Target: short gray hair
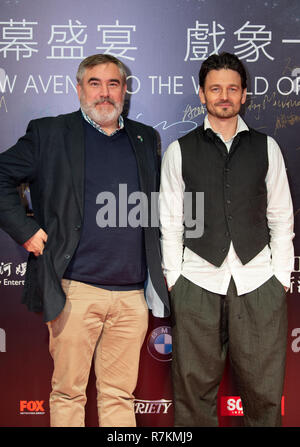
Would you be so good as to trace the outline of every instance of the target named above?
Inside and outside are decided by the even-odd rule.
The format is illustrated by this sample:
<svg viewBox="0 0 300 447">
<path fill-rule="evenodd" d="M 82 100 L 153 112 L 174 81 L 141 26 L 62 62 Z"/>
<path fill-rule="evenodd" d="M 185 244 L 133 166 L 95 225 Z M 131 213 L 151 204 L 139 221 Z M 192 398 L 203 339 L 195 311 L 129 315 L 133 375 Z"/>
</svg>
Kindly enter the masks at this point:
<svg viewBox="0 0 300 447">
<path fill-rule="evenodd" d="M 80 64 L 77 71 L 76 77 L 78 84 L 81 84 L 84 74 L 86 69 L 102 64 L 113 63 L 119 68 L 120 74 L 124 83 L 126 83 L 126 79 L 127 75 L 125 66 L 120 60 L 113 56 L 108 54 L 97 54 L 86 57 Z"/>
</svg>

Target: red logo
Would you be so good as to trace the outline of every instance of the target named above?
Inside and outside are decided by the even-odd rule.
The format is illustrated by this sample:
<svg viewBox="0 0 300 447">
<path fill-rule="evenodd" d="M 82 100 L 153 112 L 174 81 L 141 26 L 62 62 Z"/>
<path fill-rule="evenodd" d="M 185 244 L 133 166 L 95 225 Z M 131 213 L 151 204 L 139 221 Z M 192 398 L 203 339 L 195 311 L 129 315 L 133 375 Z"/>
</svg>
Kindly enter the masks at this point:
<svg viewBox="0 0 300 447">
<path fill-rule="evenodd" d="M 221 396 L 221 416 L 242 416 L 244 415 L 243 410 L 241 399 L 239 396 Z M 281 414 L 284 415 L 284 397 L 283 395 L 281 402 Z"/>
<path fill-rule="evenodd" d="M 20 413 L 33 413 L 31 414 L 40 413 L 38 414 L 46 412 L 45 411 L 43 406 L 44 402 L 43 400 L 41 401 L 33 400 L 29 401 L 25 400 L 21 400 L 20 403 Z"/>
</svg>

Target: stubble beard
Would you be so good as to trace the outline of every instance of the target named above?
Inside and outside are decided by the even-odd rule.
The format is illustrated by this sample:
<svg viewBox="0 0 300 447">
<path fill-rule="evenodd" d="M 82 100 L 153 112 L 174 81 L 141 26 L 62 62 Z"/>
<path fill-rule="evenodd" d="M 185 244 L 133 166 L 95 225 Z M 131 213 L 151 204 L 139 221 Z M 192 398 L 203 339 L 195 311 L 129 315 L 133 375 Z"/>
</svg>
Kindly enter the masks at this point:
<svg viewBox="0 0 300 447">
<path fill-rule="evenodd" d="M 219 107 L 221 103 L 218 103 L 213 106 L 215 107 L 208 106 L 206 103 L 207 112 L 211 115 L 217 118 L 222 119 L 229 119 L 237 116 L 239 113 L 241 106 L 236 108 L 235 109 L 231 103 L 230 102 L 231 105 L 227 107 L 223 107 L 222 109 L 216 108 Z M 228 103 L 228 101 L 225 102 Z"/>
</svg>

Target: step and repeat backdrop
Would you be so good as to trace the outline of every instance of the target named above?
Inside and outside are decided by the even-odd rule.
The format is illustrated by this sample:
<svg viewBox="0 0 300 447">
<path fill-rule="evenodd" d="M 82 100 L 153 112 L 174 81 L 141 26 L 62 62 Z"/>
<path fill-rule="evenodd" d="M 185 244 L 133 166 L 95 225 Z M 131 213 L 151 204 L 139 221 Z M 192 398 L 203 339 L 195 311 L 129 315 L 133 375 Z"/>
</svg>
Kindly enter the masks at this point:
<svg viewBox="0 0 300 447">
<path fill-rule="evenodd" d="M 7 150 L 25 131 L 30 119 L 70 112 L 78 109 L 75 74 L 80 61 L 87 56 L 96 53 L 110 53 L 121 59 L 128 67 L 128 91 L 126 105 L 129 117 L 153 126 L 159 135 L 162 155 L 169 143 L 203 123 L 205 111 L 198 99 L 198 74 L 202 61 L 212 54 L 227 51 L 236 54 L 245 63 L 249 77 L 248 100 L 241 114 L 249 125 L 274 137 L 281 147 L 286 164 L 294 204 L 295 224 L 295 265 L 288 294 L 289 328 L 286 381 L 282 403 L 283 426 L 300 426 L 299 398 L 300 392 L 300 187 L 300 0 L 253 0 L 246 2 L 235 0 L 88 0 L 41 1 L 31 0 L 1 0 L 0 33 L 0 151 Z M 26 251 L 0 230 L 0 427 L 44 427 L 49 425 L 49 409 L 48 400 L 52 370 L 52 361 L 48 352 L 48 332 L 40 314 L 29 313 L 21 301 L 27 258 Z M 136 391 L 135 408 L 138 426 L 169 427 L 173 425 L 173 409 L 170 370 L 172 359 L 172 336 L 169 319 L 154 318 L 150 315 L 149 329 L 142 350 L 139 379 Z M 243 409 L 228 363 L 219 392 L 218 408 L 221 427 L 242 425 Z M 87 391 L 86 426 L 97 426 L 95 378 L 92 370 Z M 20 195 L 28 198 L 28 191 L 21 190 Z"/>
</svg>

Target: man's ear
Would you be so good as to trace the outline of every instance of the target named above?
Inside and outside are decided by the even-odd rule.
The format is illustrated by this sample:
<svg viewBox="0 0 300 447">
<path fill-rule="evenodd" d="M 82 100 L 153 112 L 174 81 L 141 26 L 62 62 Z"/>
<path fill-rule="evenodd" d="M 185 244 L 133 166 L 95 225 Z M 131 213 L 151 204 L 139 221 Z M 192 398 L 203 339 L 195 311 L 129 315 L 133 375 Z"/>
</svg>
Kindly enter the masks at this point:
<svg viewBox="0 0 300 447">
<path fill-rule="evenodd" d="M 247 96 L 247 88 L 245 88 L 242 93 L 241 104 L 244 104 L 246 102 Z"/>
<path fill-rule="evenodd" d="M 199 87 L 199 97 L 202 104 L 206 104 L 206 100 L 204 92 L 202 88 L 203 87 Z"/>
<path fill-rule="evenodd" d="M 77 94 L 80 101 L 81 91 L 82 89 L 80 84 L 78 82 L 76 86 Z"/>
</svg>

